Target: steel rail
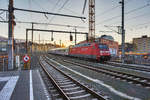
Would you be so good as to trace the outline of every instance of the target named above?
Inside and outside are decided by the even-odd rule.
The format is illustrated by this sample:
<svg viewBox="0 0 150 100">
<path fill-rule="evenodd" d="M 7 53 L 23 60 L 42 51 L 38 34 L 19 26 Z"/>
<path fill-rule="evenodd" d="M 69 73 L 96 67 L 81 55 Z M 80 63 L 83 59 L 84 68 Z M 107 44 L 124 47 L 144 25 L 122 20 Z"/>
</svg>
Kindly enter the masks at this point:
<svg viewBox="0 0 150 100">
<path fill-rule="evenodd" d="M 88 92 L 90 93 L 97 98 L 99 99 L 97 100 L 106 100 L 106 99 L 94 91 L 93 91 L 87 87 L 75 80 L 71 77 L 66 74 L 62 71 L 60 69 L 56 68 L 54 64 L 50 63 L 47 61 L 45 61 L 55 69 L 65 76 L 67 77 L 75 83 L 82 87 Z"/>
<path fill-rule="evenodd" d="M 71 100 L 69 98 L 63 91 L 60 87 L 55 80 L 49 73 L 44 66 L 40 60 L 39 59 L 40 64 L 45 72 L 46 74 L 52 82 L 53 84 L 57 89 L 61 95 L 62 95 L 63 99 L 67 100 Z"/>
<path fill-rule="evenodd" d="M 111 65 L 115 67 L 120 67 L 124 68 L 137 70 L 140 71 L 150 72 L 150 68 L 142 67 L 135 66 L 129 65 L 122 65 L 124 64 L 118 65 L 120 64 L 110 62 L 106 62 L 106 64 Z"/>
<path fill-rule="evenodd" d="M 125 80 L 134 82 L 136 85 L 137 83 L 140 84 L 145 87 L 150 87 L 150 82 L 150 78 L 140 77 L 142 76 L 137 76 L 125 73 L 117 71 L 115 71 L 104 68 L 98 67 L 100 68 L 94 68 L 94 66 L 85 64 L 82 64 L 78 62 L 78 63 L 71 62 L 66 60 L 62 60 L 65 62 L 80 66 L 81 67 L 87 68 L 88 69 L 93 70 L 97 72 L 103 73 L 108 75 L 113 76 L 117 78 L 119 78 Z M 143 80 L 147 80 L 149 83 L 147 83 L 140 81 L 136 80 L 137 77 L 138 78 L 139 78 Z M 129 76 L 127 77 L 123 77 L 122 75 L 126 75 Z M 128 78 L 129 77 L 134 77 L 135 79 L 129 78 Z"/>
</svg>

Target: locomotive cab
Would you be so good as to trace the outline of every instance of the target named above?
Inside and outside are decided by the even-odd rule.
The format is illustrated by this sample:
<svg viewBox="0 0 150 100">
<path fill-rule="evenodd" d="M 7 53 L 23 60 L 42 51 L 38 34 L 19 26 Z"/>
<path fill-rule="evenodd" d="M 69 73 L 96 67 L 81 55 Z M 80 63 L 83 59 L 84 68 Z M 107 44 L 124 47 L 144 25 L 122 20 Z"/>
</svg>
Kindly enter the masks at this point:
<svg viewBox="0 0 150 100">
<path fill-rule="evenodd" d="M 110 60 L 111 57 L 110 54 L 108 46 L 105 44 L 100 44 L 98 45 L 99 51 L 100 58 L 99 56 L 100 60 L 101 61 L 105 61 Z"/>
</svg>

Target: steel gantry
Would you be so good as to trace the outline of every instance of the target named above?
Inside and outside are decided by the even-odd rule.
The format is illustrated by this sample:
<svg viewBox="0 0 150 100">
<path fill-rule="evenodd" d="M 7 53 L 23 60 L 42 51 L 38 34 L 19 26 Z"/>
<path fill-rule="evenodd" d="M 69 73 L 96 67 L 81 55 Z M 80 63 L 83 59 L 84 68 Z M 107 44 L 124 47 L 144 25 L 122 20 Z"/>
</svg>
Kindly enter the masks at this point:
<svg viewBox="0 0 150 100">
<path fill-rule="evenodd" d="M 77 34 L 85 34 L 86 35 L 86 40 L 88 40 L 88 33 L 87 32 L 77 32 L 76 30 L 75 32 L 72 31 L 71 33 L 70 31 L 59 31 L 59 30 L 45 30 L 45 29 L 28 29 L 28 28 L 26 29 L 26 52 L 28 52 L 28 49 L 27 48 L 28 48 L 28 31 L 40 31 L 40 32 L 51 32 L 53 36 L 53 33 L 63 33 L 64 34 L 68 33 L 68 34 L 74 34 L 77 35 Z M 75 43 L 77 39 L 76 39 L 76 36 L 75 36 Z M 33 36 L 30 36 L 33 37 Z M 31 34 L 32 35 L 32 34 Z"/>
</svg>

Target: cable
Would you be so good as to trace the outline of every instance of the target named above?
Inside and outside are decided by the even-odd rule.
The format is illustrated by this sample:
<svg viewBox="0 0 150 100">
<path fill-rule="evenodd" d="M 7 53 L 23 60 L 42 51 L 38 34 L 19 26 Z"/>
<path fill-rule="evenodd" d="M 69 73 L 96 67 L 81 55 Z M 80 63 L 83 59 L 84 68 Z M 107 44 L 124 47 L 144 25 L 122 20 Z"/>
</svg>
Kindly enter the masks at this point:
<svg viewBox="0 0 150 100">
<path fill-rule="evenodd" d="M 126 4 L 130 2 L 131 1 L 133 0 L 126 0 L 125 3 Z"/>
<path fill-rule="evenodd" d="M 137 19 L 137 18 L 149 15 L 150 13 L 145 13 L 140 15 L 130 18 L 126 20 L 129 21 L 133 19 Z"/>
<path fill-rule="evenodd" d="M 105 14 L 116 9 L 117 8 L 121 6 L 119 5 L 118 5 L 114 7 L 106 10 L 101 13 L 100 13 L 96 15 L 97 17 Z"/>
<path fill-rule="evenodd" d="M 142 6 L 138 8 L 136 8 L 130 11 L 125 13 L 126 14 L 128 14 L 134 12 L 138 10 L 140 10 L 146 7 L 150 6 L 149 2 L 148 4 Z"/>
<path fill-rule="evenodd" d="M 4 22 L 5 19 L 2 19 L 4 18 L 0 16 L 0 20 L 1 18 Z"/>
<path fill-rule="evenodd" d="M 44 11 L 49 11 L 47 10 L 40 5 L 37 1 L 33 0 L 32 0 L 36 5 L 37 3 L 38 8 L 39 7 Z"/>
<path fill-rule="evenodd" d="M 54 6 L 53 6 L 52 10 L 53 12 L 58 4 L 59 4 L 60 0 L 58 0 Z"/>
<path fill-rule="evenodd" d="M 103 12 L 96 15 L 97 17 L 100 16 L 104 15 L 105 14 L 114 10 L 119 7 L 121 6 L 119 5 L 116 6 L 111 8 L 104 11 Z M 127 0 L 125 3 L 125 5 L 131 1 L 133 0 Z"/>
<path fill-rule="evenodd" d="M 146 16 L 150 14 L 150 12 L 148 13 L 146 13 L 136 16 L 126 19 L 126 23 L 127 22 L 131 20 L 134 20 L 140 17 Z M 119 23 L 121 21 L 118 21 L 111 24 Z"/>
<path fill-rule="evenodd" d="M 70 9 L 64 7 L 63 9 L 70 12 L 74 14 L 80 15 L 80 16 L 82 15 Z M 51 3 L 49 4 L 53 4 L 55 3 L 51 1 L 53 0 L 48 0 L 47 1 Z M 60 6 L 59 4 L 58 6 Z"/>
<path fill-rule="evenodd" d="M 136 29 L 136 30 L 139 29 L 146 27 L 147 28 L 149 26 L 146 24 L 150 24 L 150 20 L 149 22 L 147 22 L 135 25 L 130 26 L 126 27 L 131 30 Z M 143 26 L 146 25 L 147 25 L 147 26 Z M 143 27 L 138 27 L 141 26 Z M 132 27 L 132 28 L 131 29 L 131 27 Z"/>
<path fill-rule="evenodd" d="M 66 0 L 63 5 L 59 8 L 57 12 L 60 12 L 68 2 L 70 0 Z M 50 24 L 55 17 L 54 15 L 50 20 L 49 22 Z"/>
<path fill-rule="evenodd" d="M 146 7 L 150 6 L 149 2 L 148 4 L 142 6 L 129 11 L 124 14 L 129 14 L 136 11 L 140 10 Z M 115 16 L 111 18 L 104 20 L 96 24 L 97 25 L 98 25 L 102 23 L 110 21 L 119 17 L 121 17 L 121 15 L 116 15 L 118 16 Z"/>
<path fill-rule="evenodd" d="M 28 0 L 29 5 L 29 9 L 31 9 L 32 5 L 31 7 L 31 0 Z"/>
<path fill-rule="evenodd" d="M 6 11 L 2 11 L 0 14 L 1 15 Z"/>
<path fill-rule="evenodd" d="M 62 7 L 58 9 L 67 9 L 66 10 L 71 12 L 72 13 L 76 14 L 81 15 L 79 14 L 78 13 L 66 8 L 64 8 L 65 4 L 70 0 L 66 0 Z M 58 5 L 61 0 L 58 0 L 52 9 L 52 11 L 55 11 L 56 6 L 58 6 Z M 41 6 L 37 1 L 36 3 L 35 0 L 31 0 L 35 2 L 34 3 L 35 3 L 39 6 L 38 7 L 40 6 L 43 10 L 49 11 L 47 10 Z M 52 17 L 49 21 L 50 23 L 52 19 L 53 21 L 53 18 Z M 46 19 L 48 19 L 48 16 L 47 18 L 46 13 L 45 15 Z M 52 2 L 48 0 L 51 4 Z M 53 1 L 53 3 L 54 3 L 54 2 Z M 58 11 L 59 11 L 60 10 L 58 10 Z"/>
<path fill-rule="evenodd" d="M 102 23 L 110 21 L 119 17 L 121 17 L 121 15 L 117 15 L 117 16 L 112 17 L 108 19 L 102 21 L 96 24 L 97 25 L 101 24 Z"/>
<path fill-rule="evenodd" d="M 83 7 L 82 14 L 84 14 L 87 2 L 87 0 L 85 0 L 84 3 Z"/>
<path fill-rule="evenodd" d="M 69 0 L 66 0 L 62 6 L 62 7 L 58 9 L 61 10 L 62 10 L 66 4 L 67 4 Z"/>
<path fill-rule="evenodd" d="M 18 8 L 14 8 L 14 10 L 19 11 L 27 12 L 34 13 L 44 14 L 49 15 L 47 14 L 52 15 L 62 16 L 69 17 L 78 18 L 83 19 L 87 19 L 84 17 L 76 16 L 72 15 L 60 14 L 56 13 L 46 12 L 34 10 L 22 9 Z"/>
<path fill-rule="evenodd" d="M 150 20 L 149 22 L 147 22 L 135 25 L 132 27 L 136 26 L 135 27 L 143 25 L 150 24 Z"/>
<path fill-rule="evenodd" d="M 34 23 L 32 24 L 42 25 L 50 25 L 54 26 L 67 27 L 72 27 L 81 28 L 85 28 L 87 27 L 79 26 L 68 25 L 60 24 L 54 24 L 46 23 L 32 22 L 28 22 L 18 21 L 14 21 L 17 23 L 30 24 Z M 2 23 L 8 23 L 8 21 L 0 21 Z"/>
</svg>

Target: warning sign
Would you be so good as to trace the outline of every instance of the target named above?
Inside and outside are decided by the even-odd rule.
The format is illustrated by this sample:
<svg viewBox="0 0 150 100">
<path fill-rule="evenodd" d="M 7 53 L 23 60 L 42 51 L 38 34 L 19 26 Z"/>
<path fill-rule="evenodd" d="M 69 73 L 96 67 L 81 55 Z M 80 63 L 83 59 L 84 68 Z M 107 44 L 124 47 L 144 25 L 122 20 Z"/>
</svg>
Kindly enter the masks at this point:
<svg viewBox="0 0 150 100">
<path fill-rule="evenodd" d="M 31 58 L 27 55 L 26 54 L 23 58 L 24 62 L 28 62 L 30 59 Z"/>
</svg>

